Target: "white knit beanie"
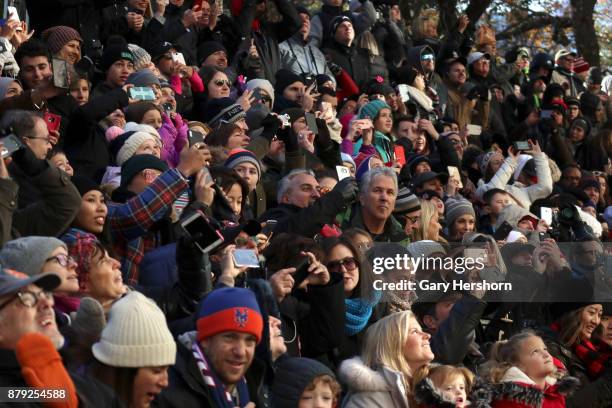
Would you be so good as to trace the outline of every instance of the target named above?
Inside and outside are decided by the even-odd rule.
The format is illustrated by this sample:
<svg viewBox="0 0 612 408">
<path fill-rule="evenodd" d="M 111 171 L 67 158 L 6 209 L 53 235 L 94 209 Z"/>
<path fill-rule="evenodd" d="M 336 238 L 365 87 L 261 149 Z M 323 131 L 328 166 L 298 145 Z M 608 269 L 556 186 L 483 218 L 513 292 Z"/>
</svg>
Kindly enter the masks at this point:
<svg viewBox="0 0 612 408">
<path fill-rule="evenodd" d="M 139 292 L 132 291 L 113 305 L 110 310 L 108 323 L 102 332 L 100 341 L 91 346 L 93 354 L 98 361 L 113 367 L 128 367 L 132 368 L 165 366 L 174 364 L 176 357 L 176 344 L 168 328 L 165 316 L 156 303 Z"/>
<path fill-rule="evenodd" d="M 118 166 L 120 166 L 135 154 L 135 153 L 142 143 L 148 140 L 151 140 L 159 144 L 159 140 L 149 133 L 147 133 L 140 131 L 138 131 L 133 134 L 125 141 L 123 145 L 119 150 L 117 154 L 116 161 Z"/>
</svg>

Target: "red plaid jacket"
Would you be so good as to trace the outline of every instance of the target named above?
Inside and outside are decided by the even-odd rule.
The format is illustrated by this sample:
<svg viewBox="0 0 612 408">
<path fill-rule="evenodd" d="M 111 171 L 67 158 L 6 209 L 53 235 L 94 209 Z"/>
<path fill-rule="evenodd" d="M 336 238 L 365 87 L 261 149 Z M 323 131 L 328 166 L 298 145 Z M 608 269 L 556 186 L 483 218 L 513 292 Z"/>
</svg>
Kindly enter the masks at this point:
<svg viewBox="0 0 612 408">
<path fill-rule="evenodd" d="M 114 249 L 121 258 L 124 282 L 129 285 L 135 285 L 138 281 L 138 269 L 144 255 L 148 251 L 157 247 L 159 243 L 159 237 L 154 233 L 149 233 L 149 228 L 155 223 L 167 215 L 172 207 L 172 203 L 184 192 L 188 190 L 188 181 L 175 169 L 170 169 L 160 175 L 140 194 L 130 199 L 125 203 L 108 203 L 108 215 L 112 234 L 114 241 Z"/>
</svg>

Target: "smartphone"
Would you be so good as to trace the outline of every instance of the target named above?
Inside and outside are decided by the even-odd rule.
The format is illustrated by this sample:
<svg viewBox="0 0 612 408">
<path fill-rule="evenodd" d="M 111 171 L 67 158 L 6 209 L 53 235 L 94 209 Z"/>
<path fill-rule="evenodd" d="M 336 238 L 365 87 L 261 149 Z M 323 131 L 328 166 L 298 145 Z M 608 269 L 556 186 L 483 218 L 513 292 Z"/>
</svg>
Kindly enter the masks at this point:
<svg viewBox="0 0 612 408">
<path fill-rule="evenodd" d="M 59 115 L 48 112 L 43 113 L 43 118 L 46 124 L 48 131 L 50 132 L 59 130 L 61 123 L 61 116 Z"/>
<path fill-rule="evenodd" d="M 270 237 L 275 228 L 279 221 L 275 220 L 266 220 L 263 227 L 261 232 L 267 236 Z"/>
<path fill-rule="evenodd" d="M 505 220 L 495 232 L 493 236 L 496 241 L 501 241 L 506 239 L 511 231 L 513 230 L 513 227 L 507 222 Z"/>
<path fill-rule="evenodd" d="M 404 84 L 401 84 L 397 86 L 397 91 L 399 95 L 402 102 L 404 103 L 409 102 L 410 98 L 408 90 L 408 85 Z"/>
<path fill-rule="evenodd" d="M 553 212 L 551 208 L 545 207 L 541 207 L 540 211 L 541 219 L 545 221 L 549 226 L 551 226 L 553 222 Z"/>
<path fill-rule="evenodd" d="M 173 61 L 183 65 L 186 65 L 185 59 L 183 54 L 179 52 L 175 52 L 177 53 L 172 53 L 172 59 Z"/>
<path fill-rule="evenodd" d="M 540 118 L 545 119 L 547 119 L 552 117 L 553 110 L 542 110 L 540 113 Z"/>
<path fill-rule="evenodd" d="M 468 135 L 472 135 L 476 136 L 481 134 L 482 132 L 482 128 L 480 125 L 468 124 L 467 125 L 466 124 L 467 128 Z"/>
<path fill-rule="evenodd" d="M 296 267 L 296 271 L 293 275 L 294 281 L 293 290 L 296 290 L 301 284 L 304 280 L 308 278 L 309 274 L 308 270 L 310 266 L 310 257 L 304 257 L 299 263 Z"/>
<path fill-rule="evenodd" d="M 24 146 L 23 144 L 16 135 L 12 134 L 0 139 L 0 141 L 3 145 L 1 152 L 1 158 L 3 159 L 9 157 L 16 151 L 20 149 Z"/>
<path fill-rule="evenodd" d="M 257 101 L 261 100 L 261 89 L 259 88 L 255 88 L 252 93 L 251 96 L 253 98 Z"/>
<path fill-rule="evenodd" d="M 146 101 L 153 101 L 156 99 L 155 94 L 152 88 L 148 87 L 133 87 L 129 89 L 129 97 L 132 99 Z"/>
<path fill-rule="evenodd" d="M 201 171 L 204 178 L 204 184 L 208 186 L 214 184 L 214 181 L 212 177 L 208 168 L 207 167 L 203 167 L 200 171 Z"/>
<path fill-rule="evenodd" d="M 258 268 L 260 267 L 259 260 L 254 250 L 250 249 L 236 249 L 233 254 L 234 263 L 236 267 L 247 267 Z"/>
<path fill-rule="evenodd" d="M 10 15 L 11 17 L 10 19 L 18 21 L 21 21 L 17 10 L 16 7 L 12 6 L 8 6 L 7 9 L 7 15 L 6 17 L 8 20 Z"/>
<path fill-rule="evenodd" d="M 336 169 L 338 177 L 338 181 L 344 180 L 343 179 L 351 176 L 349 168 L 345 166 L 336 166 Z"/>
<path fill-rule="evenodd" d="M 531 147 L 527 141 L 515 141 L 517 142 L 513 142 L 513 147 L 516 152 L 525 151 L 527 151 L 531 150 Z"/>
<path fill-rule="evenodd" d="M 181 221 L 180 225 L 184 232 L 195 240 L 195 245 L 204 253 L 210 252 L 223 243 L 224 239 L 220 232 L 216 229 L 212 227 L 204 216 L 200 211 L 193 212 L 193 214 Z"/>
<path fill-rule="evenodd" d="M 395 145 L 394 148 L 394 153 L 395 159 L 402 167 L 406 164 L 405 151 L 403 146 Z"/>
<path fill-rule="evenodd" d="M 307 125 L 310 130 L 316 135 L 318 135 L 318 126 L 316 122 L 316 118 L 313 113 L 307 112 L 306 111 L 305 116 Z"/>
<path fill-rule="evenodd" d="M 63 89 L 69 89 L 68 70 L 68 65 L 66 61 L 62 59 L 54 58 L 52 59 L 53 79 L 53 85 L 58 88 Z"/>
<path fill-rule="evenodd" d="M 202 9 L 202 0 L 194 0 L 192 4 L 192 10 L 197 11 Z"/>
<path fill-rule="evenodd" d="M 482 248 L 467 248 L 464 250 L 464 254 L 465 258 L 469 258 L 475 261 L 479 260 L 484 263 L 486 263 L 488 258 L 487 254 L 486 249 Z"/>
<path fill-rule="evenodd" d="M 188 142 L 190 147 L 198 143 L 203 143 L 204 141 L 204 136 L 201 132 L 190 130 L 188 132 Z"/>
<path fill-rule="evenodd" d="M 449 175 L 452 178 L 454 178 L 459 181 L 458 188 L 463 188 L 463 184 L 462 183 L 460 174 L 458 168 L 454 166 L 447 166 L 448 171 Z"/>
<path fill-rule="evenodd" d="M 166 104 L 162 104 L 162 109 L 163 109 L 165 113 L 169 115 L 173 110 L 173 105 L 170 103 L 164 103 Z"/>
</svg>

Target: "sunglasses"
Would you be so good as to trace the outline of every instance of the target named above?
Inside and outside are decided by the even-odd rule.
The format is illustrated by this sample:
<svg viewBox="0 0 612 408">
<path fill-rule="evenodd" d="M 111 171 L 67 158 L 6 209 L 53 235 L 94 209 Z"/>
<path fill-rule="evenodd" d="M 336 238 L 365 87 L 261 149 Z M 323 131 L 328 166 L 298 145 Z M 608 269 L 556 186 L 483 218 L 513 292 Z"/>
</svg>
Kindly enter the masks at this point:
<svg viewBox="0 0 612 408">
<path fill-rule="evenodd" d="M 227 87 L 231 87 L 231 83 L 227 80 L 216 80 L 212 82 L 216 85 L 216 86 L 221 87 L 224 85 L 227 85 Z"/>
<path fill-rule="evenodd" d="M 330 262 L 326 265 L 330 273 L 340 273 L 343 265 L 347 271 L 351 271 L 357 268 L 357 260 L 353 257 L 347 257 L 340 260 Z"/>
<path fill-rule="evenodd" d="M 424 61 L 430 60 L 433 61 L 434 59 L 434 55 L 432 54 L 426 54 L 421 56 L 421 60 Z"/>
</svg>

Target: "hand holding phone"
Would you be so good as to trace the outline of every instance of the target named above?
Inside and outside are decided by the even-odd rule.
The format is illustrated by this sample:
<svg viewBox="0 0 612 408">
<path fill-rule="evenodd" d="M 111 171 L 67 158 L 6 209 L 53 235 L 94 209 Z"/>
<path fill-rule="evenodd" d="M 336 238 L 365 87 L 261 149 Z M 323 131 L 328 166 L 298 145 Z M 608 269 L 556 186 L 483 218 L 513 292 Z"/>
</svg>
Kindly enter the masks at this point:
<svg viewBox="0 0 612 408">
<path fill-rule="evenodd" d="M 64 60 L 56 58 L 52 59 L 53 80 L 53 84 L 56 88 L 65 89 L 69 89 L 68 63 Z"/>
<path fill-rule="evenodd" d="M 309 129 L 313 134 L 318 135 L 319 132 L 317 123 L 316 122 L 316 118 L 313 113 L 307 112 L 306 111 L 305 116 L 307 125 Z"/>
<path fill-rule="evenodd" d="M 0 143 L 2 146 L 0 152 L 2 159 L 9 157 L 16 151 L 20 149 L 24 146 L 17 136 L 13 134 L 11 134 L 1 139 L 0 138 Z"/>
<path fill-rule="evenodd" d="M 61 116 L 59 115 L 48 112 L 43 113 L 43 118 L 46 124 L 47 128 L 49 132 L 58 131 L 60 127 L 61 123 Z"/>
<path fill-rule="evenodd" d="M 512 145 L 516 153 L 517 152 L 523 152 L 531 150 L 531 147 L 527 141 L 514 141 Z"/>
<path fill-rule="evenodd" d="M 188 130 L 188 139 L 189 147 L 191 147 L 199 143 L 204 143 L 204 135 L 200 132 L 192 130 Z"/>
<path fill-rule="evenodd" d="M 258 268 L 260 267 L 259 260 L 254 250 L 250 249 L 236 249 L 233 253 L 233 257 L 234 263 L 236 267 L 245 267 Z"/>
<path fill-rule="evenodd" d="M 456 186 L 460 189 L 464 187 L 463 186 L 458 168 L 454 166 L 447 166 L 448 172 L 450 177 L 458 181 L 458 186 Z"/>
</svg>

